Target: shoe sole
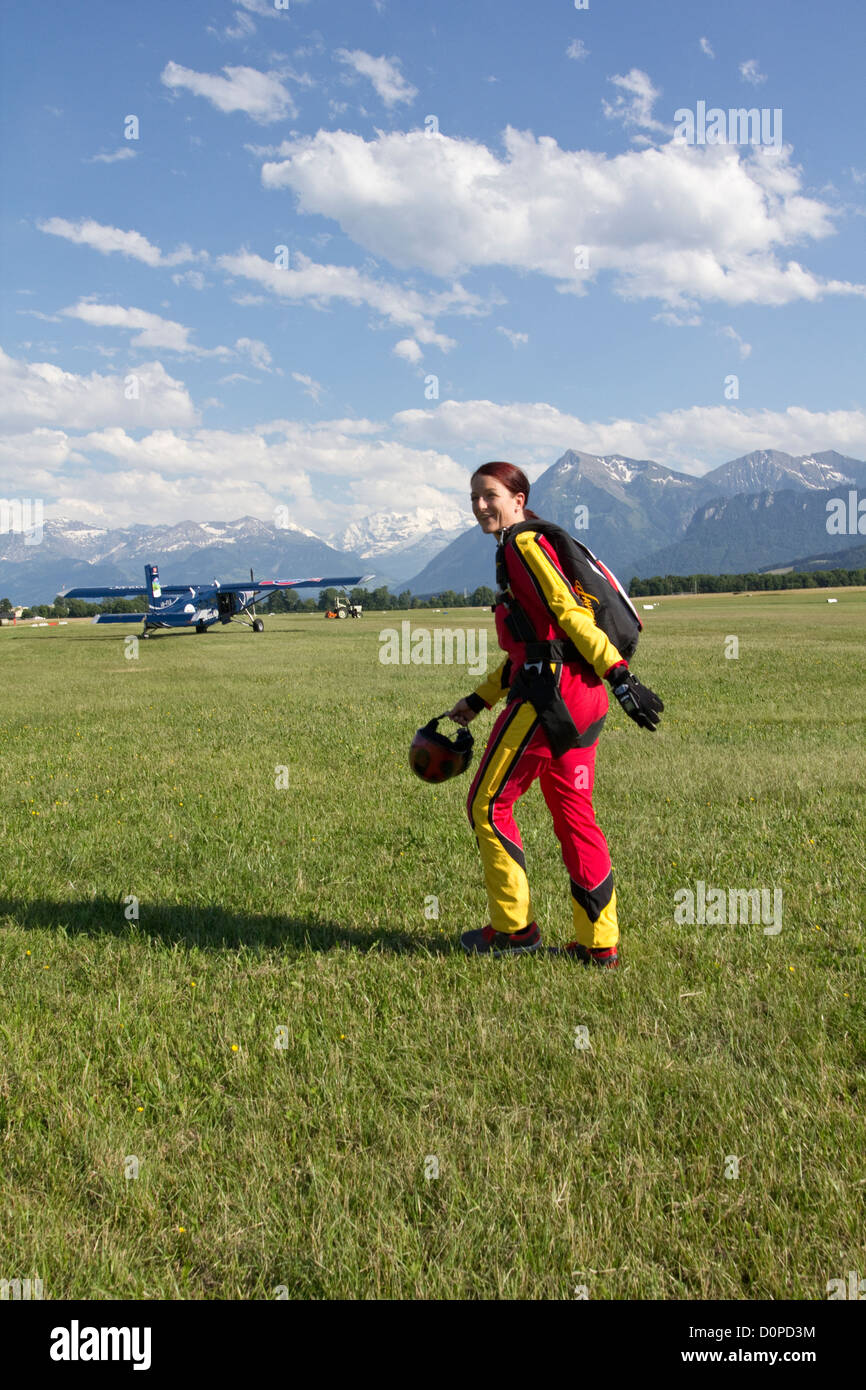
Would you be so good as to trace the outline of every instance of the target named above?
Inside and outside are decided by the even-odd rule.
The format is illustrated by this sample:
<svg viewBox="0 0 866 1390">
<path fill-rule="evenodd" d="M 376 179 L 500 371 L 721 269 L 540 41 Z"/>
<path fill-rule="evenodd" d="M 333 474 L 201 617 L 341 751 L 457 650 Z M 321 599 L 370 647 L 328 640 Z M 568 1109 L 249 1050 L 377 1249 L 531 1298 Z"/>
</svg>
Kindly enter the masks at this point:
<svg viewBox="0 0 866 1390">
<path fill-rule="evenodd" d="M 554 947 L 547 947 L 547 953 L 550 955 L 560 956 L 579 963 L 588 965 L 592 963 L 598 968 L 612 969 L 618 968 L 621 962 L 618 957 L 613 964 L 599 961 L 590 961 L 576 953 L 569 951 L 564 947 Z"/>
<path fill-rule="evenodd" d="M 475 948 L 466 946 L 461 942 L 461 947 L 468 956 L 491 956 L 498 958 L 520 954 L 531 954 L 543 949 L 542 943 L 538 942 L 530 945 L 525 945 L 500 949 L 492 949 L 484 951 L 480 951 Z"/>
</svg>

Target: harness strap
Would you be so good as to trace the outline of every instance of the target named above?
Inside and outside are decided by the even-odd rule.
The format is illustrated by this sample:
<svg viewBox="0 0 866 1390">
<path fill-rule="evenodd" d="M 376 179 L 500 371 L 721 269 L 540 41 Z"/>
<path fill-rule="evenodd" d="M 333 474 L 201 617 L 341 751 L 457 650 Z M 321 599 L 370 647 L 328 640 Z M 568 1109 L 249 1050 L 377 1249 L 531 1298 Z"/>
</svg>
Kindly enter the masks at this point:
<svg viewBox="0 0 866 1390">
<path fill-rule="evenodd" d="M 562 663 L 574 662 L 582 659 L 581 654 L 575 644 L 569 639 L 539 640 L 531 621 L 523 608 L 507 589 L 496 594 L 496 601 L 505 605 L 508 609 L 507 623 L 514 637 L 526 647 L 526 661 L 533 664 L 539 661 L 552 661 Z"/>
</svg>

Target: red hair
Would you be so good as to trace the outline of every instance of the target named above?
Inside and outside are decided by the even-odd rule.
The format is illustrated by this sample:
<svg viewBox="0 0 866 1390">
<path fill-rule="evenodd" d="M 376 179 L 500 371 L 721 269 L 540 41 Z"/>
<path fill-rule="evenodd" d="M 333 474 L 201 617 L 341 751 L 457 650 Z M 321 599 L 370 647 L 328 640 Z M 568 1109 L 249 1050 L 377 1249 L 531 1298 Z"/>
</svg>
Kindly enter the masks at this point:
<svg viewBox="0 0 866 1390">
<path fill-rule="evenodd" d="M 529 498 L 530 484 L 524 472 L 514 464 L 502 461 L 492 461 L 484 464 L 474 471 L 473 476 L 481 475 L 492 477 L 501 483 L 513 496 L 523 492 L 526 502 Z M 524 513 L 527 519 L 540 519 L 535 512 L 530 510 L 524 504 Z"/>
</svg>

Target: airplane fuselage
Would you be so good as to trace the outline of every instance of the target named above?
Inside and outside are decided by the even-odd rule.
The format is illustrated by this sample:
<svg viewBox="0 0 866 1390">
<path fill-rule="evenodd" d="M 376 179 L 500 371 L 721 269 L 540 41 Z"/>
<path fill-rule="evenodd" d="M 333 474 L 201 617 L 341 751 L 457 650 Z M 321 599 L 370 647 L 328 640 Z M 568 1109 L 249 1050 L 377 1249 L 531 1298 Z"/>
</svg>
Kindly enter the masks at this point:
<svg viewBox="0 0 866 1390">
<path fill-rule="evenodd" d="M 167 627 L 176 628 L 206 626 L 219 622 L 226 624 L 243 611 L 254 600 L 255 589 L 237 591 L 221 592 L 210 586 L 191 586 L 181 594 L 164 595 L 159 598 L 151 597 L 145 619 L 145 627 Z"/>
</svg>

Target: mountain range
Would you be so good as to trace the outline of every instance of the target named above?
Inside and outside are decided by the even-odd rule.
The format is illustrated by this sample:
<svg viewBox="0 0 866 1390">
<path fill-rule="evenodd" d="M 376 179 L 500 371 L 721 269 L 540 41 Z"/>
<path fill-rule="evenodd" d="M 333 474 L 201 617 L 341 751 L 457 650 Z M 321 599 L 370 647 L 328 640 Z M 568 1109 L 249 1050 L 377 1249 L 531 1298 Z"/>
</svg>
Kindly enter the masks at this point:
<svg viewBox="0 0 866 1390">
<path fill-rule="evenodd" d="M 626 585 L 633 575 L 737 572 L 790 564 L 792 555 L 823 551 L 841 551 L 855 543 L 856 535 L 828 535 L 826 502 L 832 497 L 847 497 L 848 490 L 866 484 L 866 463 L 830 451 L 797 457 L 775 450 L 759 450 L 724 464 L 699 477 L 676 472 L 652 461 L 567 451 L 531 485 L 529 506 L 539 515 L 568 529 L 609 565 Z M 418 595 L 492 584 L 494 542 L 474 527 L 443 548 L 407 586 Z"/>
<path fill-rule="evenodd" d="M 826 568 L 858 544 L 857 533 L 834 535 L 827 531 L 827 502 L 866 485 L 866 463 L 831 451 L 795 457 L 776 450 L 759 450 L 724 464 L 699 477 L 681 473 L 649 460 L 593 455 L 569 449 L 531 485 L 530 506 L 540 515 L 567 528 L 605 560 L 626 584 L 633 575 L 716 573 L 790 567 Z M 109 529 L 59 517 L 45 522 L 40 544 L 28 545 L 21 533 L 0 534 L 0 595 L 25 604 L 50 603 L 58 593 L 77 585 L 141 583 L 144 562 L 158 563 L 163 584 L 245 578 L 252 566 L 257 577 L 294 578 L 341 572 L 371 574 L 368 587 L 384 584 L 421 595 L 493 584 L 494 542 L 477 528 L 468 509 L 446 506 L 374 514 L 324 539 L 298 524 L 273 525 L 250 516 L 229 522 L 197 522 Z"/>
</svg>

